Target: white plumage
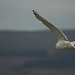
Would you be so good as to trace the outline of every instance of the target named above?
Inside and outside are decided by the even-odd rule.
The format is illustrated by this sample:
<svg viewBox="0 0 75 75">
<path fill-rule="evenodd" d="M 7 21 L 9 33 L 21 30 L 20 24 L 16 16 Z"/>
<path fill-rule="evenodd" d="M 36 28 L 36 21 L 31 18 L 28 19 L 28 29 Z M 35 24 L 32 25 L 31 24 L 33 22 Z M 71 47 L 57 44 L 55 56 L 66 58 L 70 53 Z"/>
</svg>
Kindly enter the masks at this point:
<svg viewBox="0 0 75 75">
<path fill-rule="evenodd" d="M 58 42 L 56 44 L 56 48 L 60 50 L 69 49 L 73 48 L 74 50 L 75 48 L 74 44 L 75 46 L 75 41 L 73 42 L 68 41 L 68 40 L 64 33 L 59 29 L 53 25 L 41 16 L 35 11 L 33 9 L 33 12 L 36 18 L 42 22 L 44 24 L 51 30 L 58 40 Z"/>
</svg>

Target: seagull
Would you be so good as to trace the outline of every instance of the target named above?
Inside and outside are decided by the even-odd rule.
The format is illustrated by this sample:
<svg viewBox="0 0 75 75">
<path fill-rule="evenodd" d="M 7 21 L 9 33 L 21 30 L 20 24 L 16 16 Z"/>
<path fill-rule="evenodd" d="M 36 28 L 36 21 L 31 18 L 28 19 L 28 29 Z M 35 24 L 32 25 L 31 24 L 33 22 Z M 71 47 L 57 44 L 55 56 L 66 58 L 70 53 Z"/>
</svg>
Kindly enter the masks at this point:
<svg viewBox="0 0 75 75">
<path fill-rule="evenodd" d="M 45 19 L 41 16 L 34 10 L 33 9 L 33 13 L 38 20 L 39 20 L 51 30 L 56 37 L 58 41 L 55 46 L 55 49 L 62 50 L 75 49 L 75 41 L 72 42 L 68 41 L 68 40 L 64 33 L 59 29 Z"/>
</svg>

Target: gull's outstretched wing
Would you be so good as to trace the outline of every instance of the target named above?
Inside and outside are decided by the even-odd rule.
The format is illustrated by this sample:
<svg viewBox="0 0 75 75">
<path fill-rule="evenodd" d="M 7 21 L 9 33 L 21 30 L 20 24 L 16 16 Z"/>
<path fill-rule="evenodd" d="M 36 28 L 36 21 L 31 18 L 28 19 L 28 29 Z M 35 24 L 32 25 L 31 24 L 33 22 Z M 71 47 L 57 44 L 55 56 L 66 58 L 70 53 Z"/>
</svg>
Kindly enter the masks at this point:
<svg viewBox="0 0 75 75">
<path fill-rule="evenodd" d="M 36 18 L 39 20 L 49 28 L 54 34 L 58 40 L 68 40 L 64 33 L 59 29 L 53 25 L 45 19 L 39 15 L 36 11 L 33 10 L 33 12 Z"/>
</svg>

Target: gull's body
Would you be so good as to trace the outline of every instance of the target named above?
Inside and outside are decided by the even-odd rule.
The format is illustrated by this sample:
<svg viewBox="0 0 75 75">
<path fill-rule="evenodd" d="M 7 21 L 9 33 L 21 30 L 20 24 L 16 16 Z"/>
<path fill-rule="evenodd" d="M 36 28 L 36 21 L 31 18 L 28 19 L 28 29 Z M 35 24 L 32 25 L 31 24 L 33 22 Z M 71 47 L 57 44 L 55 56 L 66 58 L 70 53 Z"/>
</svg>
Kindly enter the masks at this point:
<svg viewBox="0 0 75 75">
<path fill-rule="evenodd" d="M 33 12 L 36 18 L 39 20 L 49 28 L 54 34 L 58 40 L 58 42 L 56 44 L 56 48 L 60 50 L 69 49 L 73 48 L 74 50 L 75 48 L 74 44 L 75 46 L 75 41 L 73 42 L 68 41 L 68 40 L 64 33 L 59 29 L 53 25 L 45 19 L 39 15 L 36 11 L 33 10 Z"/>
</svg>

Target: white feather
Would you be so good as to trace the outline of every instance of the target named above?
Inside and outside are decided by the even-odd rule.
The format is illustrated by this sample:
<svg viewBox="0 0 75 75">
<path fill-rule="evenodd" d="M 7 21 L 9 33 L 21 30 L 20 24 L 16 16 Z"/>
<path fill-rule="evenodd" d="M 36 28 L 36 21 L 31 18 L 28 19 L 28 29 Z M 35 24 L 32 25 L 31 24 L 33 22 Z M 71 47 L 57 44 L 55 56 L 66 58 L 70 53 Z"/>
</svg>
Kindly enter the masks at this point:
<svg viewBox="0 0 75 75">
<path fill-rule="evenodd" d="M 60 50 L 69 49 L 73 48 L 74 50 L 75 48 L 74 44 L 75 46 L 75 41 L 73 42 L 69 42 L 67 38 L 63 32 L 52 24 L 45 19 L 41 16 L 35 11 L 33 9 L 33 12 L 36 18 L 39 20 L 49 28 L 54 34 L 58 40 L 58 42 L 56 44 L 56 48 Z"/>
</svg>

